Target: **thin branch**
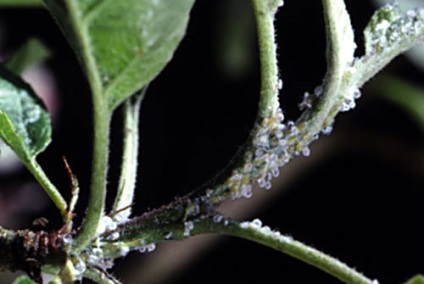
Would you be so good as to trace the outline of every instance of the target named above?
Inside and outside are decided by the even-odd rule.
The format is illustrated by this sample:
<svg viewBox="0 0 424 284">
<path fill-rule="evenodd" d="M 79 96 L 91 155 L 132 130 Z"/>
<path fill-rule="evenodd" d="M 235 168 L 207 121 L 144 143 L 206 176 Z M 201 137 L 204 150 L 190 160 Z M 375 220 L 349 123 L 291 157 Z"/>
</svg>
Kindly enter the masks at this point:
<svg viewBox="0 0 424 284">
<path fill-rule="evenodd" d="M 273 116 L 279 106 L 278 96 L 279 88 L 278 69 L 275 38 L 274 21 L 274 16 L 278 7 L 282 5 L 283 1 L 275 1 L 253 0 L 252 1 L 256 20 L 260 55 L 261 71 L 261 86 L 259 108 L 258 120 L 265 118 L 269 118 Z"/>
<path fill-rule="evenodd" d="M 28 169 L 33 175 L 53 202 L 60 212 L 63 220 L 66 222 L 68 217 L 67 210 L 68 205 L 65 200 L 62 196 L 57 188 L 53 184 L 40 166 L 34 158 L 27 162 L 23 161 Z"/>
<path fill-rule="evenodd" d="M 5 271 L 3 270 L 15 271 L 19 270 L 24 271 L 35 280 L 41 280 L 41 269 L 47 266 L 52 270 L 56 271 L 63 265 L 66 258 L 66 253 L 57 246 L 61 246 L 60 241 L 57 244 L 56 241 L 58 236 L 57 232 L 49 233 L 42 231 L 35 232 L 30 230 L 10 230 L 0 227 L 0 270 Z"/>
<path fill-rule="evenodd" d="M 267 226 L 262 227 L 260 223 L 257 220 L 252 222 L 232 223 L 226 225 L 222 222 L 217 224 L 210 224 L 214 232 L 225 234 L 246 239 L 258 243 L 289 255 L 313 266 L 325 272 L 346 283 L 359 284 L 372 284 L 376 282 L 364 276 L 340 261 L 318 250 L 293 239 L 291 237 L 280 234 L 279 232 L 273 231 Z"/>
<path fill-rule="evenodd" d="M 261 224 L 259 220 L 240 223 L 233 221 L 226 220 L 223 216 L 218 215 L 211 218 L 204 218 L 199 220 L 191 221 L 188 227 L 186 222 L 181 222 L 153 224 L 148 220 L 140 220 L 137 224 L 132 222 L 120 227 L 118 231 L 121 235 L 119 243 L 108 242 L 101 243 L 105 249 L 106 255 L 113 257 L 119 257 L 122 247 L 126 246 L 132 250 L 147 244 L 163 241 L 180 240 L 197 235 L 213 233 L 214 234 L 223 234 L 243 238 L 258 243 L 289 255 L 313 266 L 333 276 L 346 283 L 363 284 L 372 284 L 376 282 L 364 276 L 340 261 L 320 251 L 295 240 L 291 237 L 282 235 L 280 232 L 273 231 L 268 227 Z M 187 227 L 191 228 L 187 233 Z M 139 234 L 133 234 L 138 230 Z"/>
<path fill-rule="evenodd" d="M 141 92 L 133 97 L 130 97 L 124 104 L 123 113 L 124 111 L 124 123 L 123 127 L 124 137 L 124 145 L 123 152 L 121 173 L 119 182 L 117 195 L 113 207 L 112 213 L 115 213 L 124 208 L 126 209 L 114 216 L 115 218 L 119 215 L 119 219 L 127 219 L 131 213 L 131 208 L 126 208 L 133 203 L 133 199 L 137 174 L 138 157 L 139 147 L 139 113 L 141 104 L 146 92 L 147 88 L 146 86 Z"/>
<path fill-rule="evenodd" d="M 282 80 L 279 81 L 275 37 L 274 20 L 277 9 L 283 5 L 283 1 L 279 0 L 252 0 L 256 21 L 261 68 L 261 85 L 259 107 L 255 126 L 251 133 L 250 138 L 235 156 L 228 167 L 228 170 L 223 172 L 215 181 L 215 183 L 203 192 L 197 194 L 201 203 L 207 202 L 216 205 L 229 198 L 234 199 L 251 196 L 254 182 L 258 181 L 261 187 L 268 187 L 269 179 L 264 183 L 271 171 L 276 170 L 274 164 L 280 162 L 268 163 L 266 160 L 271 154 L 258 157 L 257 146 L 263 142 L 267 144 L 273 139 L 269 136 L 279 135 L 272 126 L 278 125 L 284 118 L 279 107 L 279 91 L 282 87 Z M 193 204 L 198 204 L 198 200 L 194 200 Z"/>
<path fill-rule="evenodd" d="M 298 153 L 304 151 L 309 145 L 313 141 L 318 138 L 319 133 L 332 125 L 334 118 L 341 109 L 342 101 L 347 97 L 353 97 L 353 93 L 356 89 L 350 86 L 349 88 L 343 85 L 353 62 L 356 45 L 354 41 L 354 37 L 349 15 L 347 11 L 343 0 L 323 0 L 324 16 L 326 26 L 327 48 L 326 54 L 327 62 L 327 71 L 323 83 L 322 90 L 311 95 L 315 101 L 311 109 L 306 109 L 296 123 L 296 126 L 299 131 L 297 137 L 288 142 L 289 153 Z"/>
<path fill-rule="evenodd" d="M 93 158 L 92 171 L 89 201 L 86 216 L 81 230 L 77 236 L 75 246 L 75 251 L 79 252 L 85 248 L 96 236 L 100 223 L 102 217 L 104 213 L 106 193 L 108 155 L 110 124 L 110 114 L 104 111 L 104 109 L 96 109 L 99 104 L 94 104 L 95 109 L 93 113 L 94 115 L 94 143 Z"/>
<path fill-rule="evenodd" d="M 383 7 L 374 14 L 370 22 L 364 32 L 366 47 L 366 55 L 357 61 L 354 67 L 357 74 L 355 83 L 359 86 L 361 86 L 383 69 L 387 64 L 400 54 L 423 42 L 424 38 L 424 9 L 419 9 L 411 10 L 406 13 L 401 13 L 398 6 L 393 4 L 390 4 Z"/>
</svg>

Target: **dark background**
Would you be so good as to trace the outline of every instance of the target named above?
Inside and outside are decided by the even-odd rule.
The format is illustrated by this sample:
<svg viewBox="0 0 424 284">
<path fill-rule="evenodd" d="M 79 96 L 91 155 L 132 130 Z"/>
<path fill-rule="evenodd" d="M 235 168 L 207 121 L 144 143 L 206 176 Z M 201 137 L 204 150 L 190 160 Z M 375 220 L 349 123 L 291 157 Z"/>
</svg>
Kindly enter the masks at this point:
<svg viewBox="0 0 424 284">
<path fill-rule="evenodd" d="M 378 96 L 378 88 L 363 88 L 363 97 L 354 111 L 339 115 L 332 135 L 318 142 L 327 154 L 301 173 L 284 191 L 284 195 L 274 199 L 255 213 L 266 224 L 334 256 L 383 283 L 401 283 L 417 273 L 424 273 L 422 263 L 424 229 L 423 222 L 424 164 L 423 129 L 403 110 Z M 195 5 L 187 34 L 173 60 L 151 85 L 142 107 L 140 169 L 135 212 L 140 213 L 168 202 L 199 187 L 223 168 L 248 135 L 253 123 L 257 106 L 259 85 L 258 57 L 250 1 L 200 0 Z M 4 35 L 3 50 L 10 53 L 34 35 L 42 39 L 54 53 L 47 63 L 56 76 L 61 115 L 55 125 L 53 143 L 39 159 L 54 182 L 67 195 L 69 181 L 60 156 L 65 155 L 79 179 L 82 189 L 79 212 L 85 211 L 90 172 L 91 138 L 91 102 L 87 84 L 73 54 L 48 13 L 40 9 L 2 9 L 0 15 Z M 228 237 L 220 245 L 192 261 L 187 269 L 166 283 L 217 283 L 221 282 L 254 283 L 339 283 L 316 269 L 282 254 L 256 244 Z M 288 1 L 277 17 L 277 35 L 281 76 L 285 82 L 280 101 L 286 117 L 296 119 L 299 114 L 297 106 L 303 93 L 320 84 L 325 72 L 325 35 L 320 1 Z M 362 54 L 362 32 L 374 9 L 369 1 L 347 1 L 358 44 L 357 56 Z M 111 162 L 109 189 L 112 196 L 118 179 L 120 151 L 121 119 L 118 111 L 113 124 Z M 402 55 L 384 71 L 420 84 L 424 75 Z M 37 211 L 13 215 L 20 227 L 29 224 L 33 218 L 49 216 L 52 228 L 59 226 L 57 212 L 47 205 Z M 32 180 L 28 173 L 23 170 L 0 178 L 1 195 L 11 198 L 14 193 L 15 180 Z M 145 256 L 133 255 L 117 264 L 118 276 L 125 278 L 125 269 L 137 267 L 135 261 L 144 261 Z M 312 146 L 312 157 L 318 154 Z M 378 77 L 371 82 L 378 86 Z"/>
</svg>

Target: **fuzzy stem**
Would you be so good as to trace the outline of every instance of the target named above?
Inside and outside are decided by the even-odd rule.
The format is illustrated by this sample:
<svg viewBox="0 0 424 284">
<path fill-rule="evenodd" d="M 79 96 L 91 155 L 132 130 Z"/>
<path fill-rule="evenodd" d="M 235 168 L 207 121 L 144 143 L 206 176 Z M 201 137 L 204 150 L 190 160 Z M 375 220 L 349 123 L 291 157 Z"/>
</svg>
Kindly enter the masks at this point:
<svg viewBox="0 0 424 284">
<path fill-rule="evenodd" d="M 283 1 L 279 0 L 252 0 L 253 9 L 256 21 L 261 68 L 261 77 L 260 98 L 258 106 L 258 111 L 256 121 L 260 123 L 275 116 L 279 108 L 279 99 L 278 97 L 282 82 L 279 82 L 275 36 L 274 22 L 274 18 L 278 8 L 282 6 Z M 243 168 L 245 164 L 250 163 L 249 153 L 252 149 L 253 140 L 256 135 L 256 129 L 253 129 L 249 140 L 245 143 L 245 147 L 240 148 L 228 166 L 227 171 L 223 171 L 216 180 L 218 183 L 211 187 L 213 192 L 207 199 L 215 205 L 230 197 L 234 198 L 234 193 L 232 189 L 228 184 L 229 179 L 232 171 L 237 171 L 239 167 Z"/>
<path fill-rule="evenodd" d="M 93 159 L 90 192 L 89 202 L 85 220 L 81 231 L 76 240 L 75 250 L 80 251 L 91 242 L 90 241 L 95 238 L 97 229 L 101 218 L 104 213 L 105 202 L 108 158 L 109 136 L 110 116 L 108 112 L 101 108 L 102 104 L 98 103 L 94 103 L 94 142 Z"/>
<path fill-rule="evenodd" d="M 105 101 L 99 75 L 94 58 L 91 52 L 91 46 L 87 34 L 87 30 L 80 20 L 81 12 L 80 2 L 74 0 L 67 1 L 69 15 L 69 19 L 76 28 L 78 41 L 80 45 L 82 62 L 85 69 L 92 93 L 93 103 L 93 129 L 94 133 L 93 142 L 92 172 L 91 181 L 89 202 L 85 220 L 79 233 L 75 241 L 75 251 L 79 252 L 85 248 L 95 237 L 102 216 L 104 212 L 106 193 L 106 184 L 108 160 L 110 123 L 112 112 Z M 55 2 L 46 0 L 51 8 L 54 8 Z"/>
<path fill-rule="evenodd" d="M 47 176 L 35 159 L 31 159 L 27 162 L 24 162 L 28 169 L 33 175 L 56 206 L 59 210 L 61 214 L 63 220 L 66 221 L 67 219 L 67 204 L 63 197 L 57 189 L 52 183 Z"/>
<path fill-rule="evenodd" d="M 347 11 L 343 0 L 323 0 L 324 16 L 326 27 L 327 49 L 326 47 L 327 68 L 327 72 L 324 79 L 324 93 L 312 110 L 305 111 L 299 120 L 297 124 L 304 123 L 308 125 L 304 132 L 310 134 L 310 137 L 320 132 L 326 120 L 333 117 L 337 114 L 338 109 L 334 110 L 334 107 L 339 104 L 341 95 L 349 91 L 341 89 L 343 82 L 343 76 L 348 66 L 352 63 L 355 47 L 353 31 L 350 21 L 349 15 Z M 310 144 L 308 140 L 305 145 Z"/>
<path fill-rule="evenodd" d="M 145 87 L 141 92 L 133 97 L 130 97 L 124 104 L 123 113 L 124 111 L 124 147 L 123 152 L 121 173 L 118 187 L 118 191 L 113 208 L 113 212 L 118 212 L 119 210 L 131 205 L 133 199 L 137 174 L 139 139 L 139 133 L 138 129 L 139 121 L 139 114 L 141 103 L 144 97 L 147 87 Z M 123 212 L 125 216 L 129 216 L 131 212 L 130 207 Z"/>
<path fill-rule="evenodd" d="M 273 21 L 274 21 L 275 7 L 271 9 L 268 1 L 260 0 L 252 0 L 256 20 L 257 28 L 261 68 L 261 86 L 258 119 L 271 117 L 275 112 L 279 106 L 278 95 L 278 70 L 276 50 L 276 44 L 274 38 L 275 31 Z"/>
<path fill-rule="evenodd" d="M 192 230 L 187 234 L 185 224 L 180 222 L 163 222 L 161 223 L 153 222 L 147 218 L 140 218 L 137 220 L 131 221 L 126 224 L 122 224 L 118 230 L 121 236 L 119 242 L 103 243 L 106 254 L 112 257 L 116 257 L 123 245 L 131 249 L 135 249 L 143 244 L 174 240 L 179 240 L 196 235 L 207 234 L 223 234 L 243 238 L 263 245 L 284 253 L 311 265 L 329 274 L 346 283 L 359 284 L 371 284 L 375 282 L 356 271 L 340 261 L 318 250 L 304 244 L 280 233 L 250 222 L 237 223 L 236 221 L 224 220 L 217 222 L 210 218 L 203 218 L 198 220 L 192 221 Z"/>
<path fill-rule="evenodd" d="M 289 255 L 313 266 L 337 278 L 345 283 L 364 284 L 371 284 L 375 282 L 356 271 L 340 261 L 318 250 L 304 244 L 291 238 L 269 230 L 264 230 L 264 228 L 258 228 L 251 226 L 243 226 L 243 224 L 234 223 L 226 226 L 221 223 L 219 224 L 213 224 L 214 231 L 225 234 L 250 240 L 284 253 Z"/>
</svg>

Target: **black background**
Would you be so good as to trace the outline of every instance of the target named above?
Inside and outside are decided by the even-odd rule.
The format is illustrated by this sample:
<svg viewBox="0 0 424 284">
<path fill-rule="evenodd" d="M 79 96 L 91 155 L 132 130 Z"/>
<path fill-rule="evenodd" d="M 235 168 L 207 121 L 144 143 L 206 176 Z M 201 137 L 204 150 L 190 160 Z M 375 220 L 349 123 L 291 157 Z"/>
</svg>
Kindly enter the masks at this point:
<svg viewBox="0 0 424 284">
<path fill-rule="evenodd" d="M 282 197 L 272 201 L 256 214 L 265 223 L 335 256 L 382 283 L 401 283 L 418 272 L 424 273 L 422 263 L 424 228 L 423 224 L 424 154 L 422 131 L 405 112 L 376 95 L 373 90 L 365 88 L 356 110 L 338 116 L 333 135 L 325 140 L 335 139 L 338 143 L 333 151 L 294 182 Z M 228 72 L 221 61 L 226 51 L 225 44 L 226 24 L 240 20 L 236 10 L 227 18 L 228 1 L 199 0 L 195 5 L 188 31 L 173 60 L 151 85 L 142 107 L 141 118 L 141 137 L 140 172 L 135 212 L 140 213 L 168 202 L 199 187 L 223 168 L 248 135 L 253 123 L 257 106 L 259 83 L 258 59 L 253 30 L 252 42 L 247 41 L 251 62 L 235 73 Z M 78 212 L 85 211 L 90 172 L 91 138 L 91 104 L 88 86 L 72 52 L 47 12 L 39 9 L 6 9 L 0 11 L 0 19 L 6 30 L 6 50 L 12 50 L 20 45 L 30 36 L 38 36 L 53 50 L 54 56 L 47 64 L 55 73 L 59 88 L 61 104 L 61 117 L 54 130 L 53 143 L 39 159 L 47 172 L 66 195 L 69 182 L 60 157 L 65 155 L 79 179 L 82 189 Z M 285 84 L 280 101 L 286 117 L 294 120 L 299 114 L 297 107 L 303 93 L 320 84 L 325 72 L 325 35 L 320 1 L 287 1 L 277 17 L 277 39 L 279 47 L 280 72 Z M 333 278 L 292 258 L 250 242 L 228 238 L 222 245 L 192 262 L 188 269 L 168 283 L 217 283 L 221 282 L 254 283 L 339 283 Z M 373 11 L 371 4 L 366 1 L 347 1 L 358 44 L 357 56 L 362 54 L 362 31 Z M 109 185 L 111 196 L 118 178 L 120 150 L 120 116 L 118 111 L 113 123 L 111 162 Z M 400 56 L 386 71 L 420 84 L 424 75 L 404 58 Z M 50 215 L 51 227 L 59 226 L 58 216 L 54 208 L 46 208 L 36 216 L 27 219 Z M 118 264 L 118 275 L 125 277 L 126 260 L 133 268 L 136 260 L 143 257 L 132 256 Z M 12 176 L 1 178 L 0 183 L 6 184 L 17 178 L 30 179 L 28 174 L 21 172 Z"/>
</svg>

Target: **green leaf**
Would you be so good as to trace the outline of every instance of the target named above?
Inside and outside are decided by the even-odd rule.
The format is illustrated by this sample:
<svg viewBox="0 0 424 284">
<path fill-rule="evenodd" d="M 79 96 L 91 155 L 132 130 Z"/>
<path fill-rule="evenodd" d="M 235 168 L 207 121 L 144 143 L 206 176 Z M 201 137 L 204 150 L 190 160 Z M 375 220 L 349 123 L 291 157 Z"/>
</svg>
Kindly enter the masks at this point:
<svg viewBox="0 0 424 284">
<path fill-rule="evenodd" d="M 20 276 L 14 280 L 13 284 L 34 284 L 34 283 L 28 276 L 24 275 Z"/>
<path fill-rule="evenodd" d="M 85 68 L 93 91 L 102 97 L 102 103 L 106 102 L 109 108 L 112 109 L 154 79 L 170 60 L 174 52 L 185 33 L 190 11 L 195 0 L 130 0 L 122 1 L 100 0 L 45 0 L 48 7 L 67 36 L 81 60 Z"/>
<path fill-rule="evenodd" d="M 35 95 L 30 86 L 3 69 L 0 72 L 0 136 L 16 153 L 24 162 L 28 162 L 45 149 L 51 140 L 51 121 L 49 113 L 46 110 L 41 100 Z"/>
<path fill-rule="evenodd" d="M 420 274 L 417 275 L 407 281 L 405 284 L 424 284 L 424 276 Z"/>
<path fill-rule="evenodd" d="M 36 161 L 36 156 L 46 148 L 51 140 L 51 119 L 41 100 L 35 95 L 30 86 L 17 77 L 12 74 L 5 69 L 0 69 L 0 137 L 17 155 L 38 181 L 48 195 L 59 210 L 64 220 L 67 220 L 68 215 L 66 202 L 56 188 L 50 181 L 42 169 Z"/>
</svg>

